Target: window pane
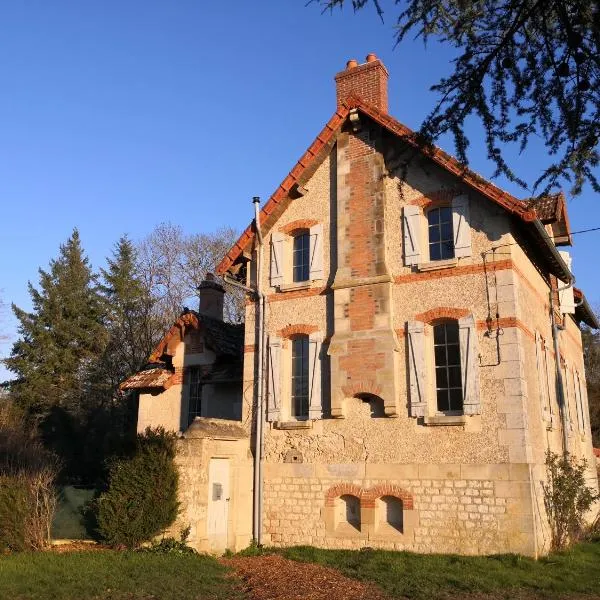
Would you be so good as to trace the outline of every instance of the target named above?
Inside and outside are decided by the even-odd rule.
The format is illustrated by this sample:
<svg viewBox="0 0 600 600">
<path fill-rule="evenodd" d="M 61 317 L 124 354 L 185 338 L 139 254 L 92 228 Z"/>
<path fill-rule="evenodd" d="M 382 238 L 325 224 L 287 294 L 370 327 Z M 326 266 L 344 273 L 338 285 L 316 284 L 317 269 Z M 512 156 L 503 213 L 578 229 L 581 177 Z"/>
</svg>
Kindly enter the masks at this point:
<svg viewBox="0 0 600 600">
<path fill-rule="evenodd" d="M 297 417 L 304 417 L 308 416 L 308 336 L 300 336 L 292 340 L 292 407 L 292 416 Z"/>
<path fill-rule="evenodd" d="M 442 260 L 444 260 L 454 258 L 454 247 L 452 243 L 453 242 L 445 242 L 441 244 L 441 246 L 440 255 Z"/>
<path fill-rule="evenodd" d="M 460 353 L 458 345 L 448 345 L 447 349 L 448 355 L 448 365 L 460 365 Z"/>
<path fill-rule="evenodd" d="M 439 209 L 440 211 L 440 221 L 443 222 L 451 222 L 452 220 L 452 215 L 451 208 L 449 207 L 443 207 Z"/>
<path fill-rule="evenodd" d="M 449 393 L 450 393 L 450 410 L 455 411 L 461 411 L 463 408 L 462 389 L 451 389 Z"/>
<path fill-rule="evenodd" d="M 448 376 L 446 367 L 437 367 L 436 370 L 436 388 L 448 388 Z"/>
<path fill-rule="evenodd" d="M 448 391 L 444 389 L 445 390 L 437 390 L 437 405 L 438 411 L 449 411 L 448 395 Z"/>
<path fill-rule="evenodd" d="M 431 225 L 438 225 L 439 223 L 439 209 L 433 209 L 428 212 L 428 223 Z"/>
<path fill-rule="evenodd" d="M 441 225 L 441 239 L 445 241 L 451 241 L 453 236 L 452 235 L 452 224 L 450 223 L 446 223 Z"/>
<path fill-rule="evenodd" d="M 446 326 L 444 325 L 437 325 L 433 327 L 434 331 L 434 343 L 437 344 L 444 344 L 445 342 L 445 334 Z"/>
<path fill-rule="evenodd" d="M 446 364 L 446 347 L 442 345 L 443 346 L 436 346 L 435 349 L 435 362 L 436 366 L 445 366 Z"/>
<path fill-rule="evenodd" d="M 434 226 L 429 228 L 429 242 L 431 243 L 440 241 L 440 228 L 436 226 Z"/>
<path fill-rule="evenodd" d="M 461 379 L 461 372 L 460 367 L 448 367 L 448 375 L 449 387 L 456 387 L 460 388 L 462 384 Z"/>
<path fill-rule="evenodd" d="M 430 260 L 434 261 L 435 260 L 439 260 L 442 258 L 441 254 L 441 250 L 439 244 L 435 244 L 430 246 Z"/>
<path fill-rule="evenodd" d="M 458 343 L 459 339 L 459 328 L 457 322 L 450 322 L 445 324 L 446 336 L 448 343 Z"/>
</svg>

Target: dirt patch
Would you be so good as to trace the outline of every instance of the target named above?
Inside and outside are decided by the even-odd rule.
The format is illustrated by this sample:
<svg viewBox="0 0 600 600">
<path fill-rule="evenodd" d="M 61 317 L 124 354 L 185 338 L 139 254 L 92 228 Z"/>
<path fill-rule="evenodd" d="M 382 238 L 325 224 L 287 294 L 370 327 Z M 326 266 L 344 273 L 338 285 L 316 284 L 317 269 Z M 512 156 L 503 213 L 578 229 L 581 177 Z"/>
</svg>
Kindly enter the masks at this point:
<svg viewBox="0 0 600 600">
<path fill-rule="evenodd" d="M 62 541 L 60 542 L 54 542 L 45 550 L 50 552 L 59 553 L 80 552 L 109 550 L 110 547 L 90 541 Z"/>
<path fill-rule="evenodd" d="M 277 555 L 267 555 L 254 557 L 236 557 L 220 560 L 223 564 L 231 567 L 244 583 L 246 592 L 251 600 L 357 600 L 388 600 L 389 596 L 385 595 L 377 586 L 348 578 L 334 569 L 315 564 L 296 562 Z"/>
</svg>

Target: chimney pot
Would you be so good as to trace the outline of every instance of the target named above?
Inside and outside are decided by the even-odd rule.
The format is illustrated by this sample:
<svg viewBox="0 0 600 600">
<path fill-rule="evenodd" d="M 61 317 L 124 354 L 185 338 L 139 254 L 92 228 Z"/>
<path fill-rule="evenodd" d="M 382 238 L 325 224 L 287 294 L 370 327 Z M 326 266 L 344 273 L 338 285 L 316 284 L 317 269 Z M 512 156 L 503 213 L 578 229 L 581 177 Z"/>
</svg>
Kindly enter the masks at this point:
<svg viewBox="0 0 600 600">
<path fill-rule="evenodd" d="M 369 53 L 366 58 L 366 62 L 369 63 L 378 60 L 376 55 L 373 53 Z"/>
<path fill-rule="evenodd" d="M 347 62 L 346 66 L 347 70 L 348 70 L 352 69 L 358 66 L 358 63 L 356 59 L 351 59 L 348 61 Z"/>
</svg>

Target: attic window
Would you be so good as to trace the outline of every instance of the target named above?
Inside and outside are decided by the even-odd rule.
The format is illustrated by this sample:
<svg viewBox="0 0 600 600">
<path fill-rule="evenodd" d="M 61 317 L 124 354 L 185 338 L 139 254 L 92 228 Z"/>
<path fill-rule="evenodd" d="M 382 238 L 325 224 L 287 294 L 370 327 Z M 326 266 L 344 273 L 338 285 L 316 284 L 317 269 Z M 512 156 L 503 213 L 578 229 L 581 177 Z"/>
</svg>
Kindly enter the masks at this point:
<svg viewBox="0 0 600 600">
<path fill-rule="evenodd" d="M 452 208 L 447 206 L 432 209 L 427 213 L 429 241 L 429 257 L 431 261 L 451 259 L 455 257 L 452 220 Z"/>
<path fill-rule="evenodd" d="M 304 230 L 294 236 L 293 245 L 293 282 L 309 281 L 310 259 L 310 235 L 308 231 Z"/>
</svg>

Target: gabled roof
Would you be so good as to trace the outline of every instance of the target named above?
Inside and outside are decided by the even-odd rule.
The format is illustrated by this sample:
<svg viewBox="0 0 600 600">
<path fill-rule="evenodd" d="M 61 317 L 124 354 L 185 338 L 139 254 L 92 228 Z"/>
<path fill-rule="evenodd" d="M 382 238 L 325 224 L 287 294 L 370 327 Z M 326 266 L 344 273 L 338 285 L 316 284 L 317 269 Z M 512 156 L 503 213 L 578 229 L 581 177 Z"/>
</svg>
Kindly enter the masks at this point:
<svg viewBox="0 0 600 600">
<path fill-rule="evenodd" d="M 172 385 L 174 372 L 166 368 L 166 365 L 150 365 L 149 367 L 131 376 L 119 385 L 121 390 L 142 389 L 161 389 L 166 390 Z"/>
<path fill-rule="evenodd" d="M 366 115 L 403 141 L 426 155 L 435 163 L 458 178 L 470 187 L 523 221 L 530 222 L 538 218 L 534 207 L 527 202 L 518 199 L 488 181 L 436 146 L 424 147 L 419 142 L 415 132 L 384 112 L 355 96 L 350 96 L 341 104 L 311 145 L 262 208 L 260 218 L 263 234 L 271 227 L 276 217 L 313 173 L 332 147 L 345 121 L 353 110 L 357 110 Z M 216 272 L 222 275 L 230 268 L 249 246 L 255 235 L 252 223 L 244 231 L 217 267 Z"/>
<path fill-rule="evenodd" d="M 566 207 L 566 200 L 563 191 L 538 198 L 533 198 L 528 200 L 529 206 L 533 208 L 541 222 L 551 228 L 553 240 L 556 245 L 571 245 L 572 241 L 571 235 L 570 224 Z"/>
</svg>

